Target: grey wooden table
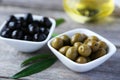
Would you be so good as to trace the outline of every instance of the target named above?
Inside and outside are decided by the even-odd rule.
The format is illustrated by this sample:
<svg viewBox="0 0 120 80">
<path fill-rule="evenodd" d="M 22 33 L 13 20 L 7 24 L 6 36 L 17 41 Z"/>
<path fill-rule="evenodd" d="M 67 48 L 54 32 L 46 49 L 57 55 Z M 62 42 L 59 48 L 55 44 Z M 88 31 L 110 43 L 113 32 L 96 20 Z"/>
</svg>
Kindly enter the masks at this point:
<svg viewBox="0 0 120 80">
<path fill-rule="evenodd" d="M 3 21 L 6 20 L 9 15 L 19 13 L 26 13 L 30 12 L 34 14 L 47 16 L 51 16 L 57 18 L 63 18 L 67 21 L 65 23 L 60 26 L 61 27 L 56 28 L 54 32 L 59 34 L 60 33 L 77 28 L 86 28 L 98 33 L 106 38 L 116 45 L 117 49 L 117 51 L 115 55 L 114 55 L 108 60 L 103 64 L 96 68 L 88 72 L 82 73 L 77 73 L 70 70 L 65 66 L 58 60 L 53 66 L 41 72 L 28 77 L 23 78 L 25 79 L 32 80 L 120 80 L 120 41 L 120 19 L 119 10 L 116 10 L 114 13 L 114 17 L 112 22 L 108 22 L 96 24 L 80 24 L 73 21 L 69 18 L 63 10 L 62 8 L 56 7 L 51 6 L 53 5 L 48 5 L 49 7 L 49 9 L 42 7 L 44 8 L 34 8 L 22 7 L 6 6 L 5 7 L 4 4 L 0 6 L 0 23 L 1 25 Z M 40 53 L 48 53 L 48 52 L 52 54 L 46 45 L 41 49 L 38 51 L 34 53 L 28 54 L 23 53 L 18 51 L 7 44 L 1 41 L 0 42 L 0 80 L 10 80 L 1 77 L 9 77 L 21 70 L 20 65 L 21 62 L 30 57 Z M 60 4 L 59 6 L 61 6 Z"/>
</svg>

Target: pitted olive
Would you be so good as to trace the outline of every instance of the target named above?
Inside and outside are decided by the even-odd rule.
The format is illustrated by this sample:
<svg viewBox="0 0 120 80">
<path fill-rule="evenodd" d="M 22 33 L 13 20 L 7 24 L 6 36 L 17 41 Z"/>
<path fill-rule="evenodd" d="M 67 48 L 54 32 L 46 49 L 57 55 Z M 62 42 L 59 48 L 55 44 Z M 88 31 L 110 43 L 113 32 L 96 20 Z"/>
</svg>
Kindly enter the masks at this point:
<svg viewBox="0 0 120 80">
<path fill-rule="evenodd" d="M 80 46 L 79 45 L 78 51 L 80 55 L 86 57 L 90 55 L 92 51 L 90 47 L 90 46 L 84 44 Z"/>
<path fill-rule="evenodd" d="M 82 63 L 80 64 L 87 63 L 87 59 L 84 57 L 81 56 L 77 58 L 76 61 L 78 63 Z"/>
<path fill-rule="evenodd" d="M 64 43 L 64 45 L 69 45 L 70 43 L 70 39 L 67 35 L 63 35 L 59 37 L 62 39 L 63 39 Z"/>
<path fill-rule="evenodd" d="M 95 36 L 91 36 L 87 38 L 84 42 L 84 44 L 88 43 L 90 41 L 99 41 L 99 39 Z"/>
<path fill-rule="evenodd" d="M 86 44 L 90 41 L 92 40 L 87 38 L 88 39 L 84 40 L 84 44 Z"/>
<path fill-rule="evenodd" d="M 57 49 L 57 50 L 61 48 L 63 45 L 63 40 L 62 39 L 57 37 L 57 38 L 54 39 L 51 44 L 53 48 Z"/>
<path fill-rule="evenodd" d="M 81 34 L 83 41 L 87 39 L 87 35 L 83 34 Z"/>
<path fill-rule="evenodd" d="M 72 60 L 76 60 L 77 56 L 78 56 L 77 49 L 74 47 L 70 47 L 67 51 L 65 55 L 66 57 Z"/>
<path fill-rule="evenodd" d="M 99 45 L 97 41 L 93 40 L 90 41 L 86 44 L 91 47 L 92 51 L 93 52 L 97 51 L 99 49 Z"/>
<path fill-rule="evenodd" d="M 106 55 L 106 50 L 103 48 L 98 48 L 100 49 L 93 54 L 91 56 L 92 59 L 96 59 L 105 55 Z"/>
<path fill-rule="evenodd" d="M 60 48 L 59 51 L 61 54 L 65 55 L 65 54 L 69 47 L 70 49 L 70 46 L 69 46 L 64 46 Z"/>
<path fill-rule="evenodd" d="M 77 50 L 79 46 L 83 44 L 80 42 L 75 42 L 73 46 L 77 48 Z"/>
<path fill-rule="evenodd" d="M 91 36 L 87 39 L 98 41 L 100 40 L 95 36 Z"/>
<path fill-rule="evenodd" d="M 77 33 L 73 35 L 71 39 L 71 43 L 72 45 L 76 42 L 81 42 L 83 40 L 81 34 L 79 33 Z"/>
<path fill-rule="evenodd" d="M 107 48 L 107 44 L 103 41 L 99 41 L 98 43 L 100 47 L 100 48 L 104 48 L 106 50 Z"/>
</svg>

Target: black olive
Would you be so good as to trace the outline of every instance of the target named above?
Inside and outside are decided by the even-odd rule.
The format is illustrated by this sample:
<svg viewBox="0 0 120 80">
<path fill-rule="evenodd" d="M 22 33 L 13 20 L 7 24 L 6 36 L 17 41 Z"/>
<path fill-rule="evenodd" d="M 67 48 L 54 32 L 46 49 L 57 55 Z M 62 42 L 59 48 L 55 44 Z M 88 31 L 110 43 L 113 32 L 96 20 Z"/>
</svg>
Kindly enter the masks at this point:
<svg viewBox="0 0 120 80">
<path fill-rule="evenodd" d="M 21 27 L 26 27 L 27 25 L 27 24 L 24 18 L 22 17 L 21 16 L 19 20 L 21 24 Z"/>
<path fill-rule="evenodd" d="M 31 24 L 28 25 L 28 30 L 30 34 L 33 34 L 34 32 L 35 27 Z"/>
<path fill-rule="evenodd" d="M 32 41 L 33 39 L 32 40 L 33 37 L 29 35 L 25 35 L 23 38 L 23 39 L 28 41 Z"/>
<path fill-rule="evenodd" d="M 49 28 L 46 28 L 44 32 L 47 36 L 48 35 L 50 30 Z"/>
<path fill-rule="evenodd" d="M 43 18 L 45 27 L 50 28 L 52 24 L 50 20 L 46 17 Z"/>
<path fill-rule="evenodd" d="M 42 34 L 38 34 L 38 41 L 42 41 L 45 40 L 47 36 L 45 34 L 41 33 Z"/>
<path fill-rule="evenodd" d="M 37 20 L 35 20 L 31 23 L 35 26 L 39 26 L 40 24 L 41 23 Z"/>
<path fill-rule="evenodd" d="M 20 30 L 18 31 L 18 35 L 17 39 L 23 40 L 24 32 Z"/>
<path fill-rule="evenodd" d="M 28 26 L 24 27 L 21 27 L 21 29 L 24 33 L 29 34 Z"/>
<path fill-rule="evenodd" d="M 38 41 L 38 34 L 34 34 L 33 39 L 33 41 Z"/>
<path fill-rule="evenodd" d="M 26 16 L 26 21 L 28 24 L 32 23 L 33 19 L 31 12 L 30 14 L 29 12 Z"/>
<path fill-rule="evenodd" d="M 38 26 L 45 26 L 44 23 L 43 19 L 42 19 L 39 21 L 40 25 Z"/>
<path fill-rule="evenodd" d="M 44 33 L 45 29 L 45 27 L 40 27 L 39 30 L 39 32 Z"/>
<path fill-rule="evenodd" d="M 16 25 L 17 25 L 16 21 L 11 21 L 9 22 L 5 25 L 9 28 L 14 30 L 15 28 L 16 30 Z"/>
<path fill-rule="evenodd" d="M 40 31 L 38 26 L 36 26 L 34 30 L 35 33 L 39 33 Z"/>
<path fill-rule="evenodd" d="M 8 28 L 7 28 L 0 33 L 0 34 L 2 37 L 11 38 L 11 36 L 12 30 L 11 30 Z"/>
<path fill-rule="evenodd" d="M 17 30 L 14 30 L 12 33 L 11 37 L 14 39 L 17 39 Z"/>
<path fill-rule="evenodd" d="M 20 29 L 22 25 L 20 20 L 18 20 L 16 26 L 17 29 Z"/>
<path fill-rule="evenodd" d="M 11 37 L 14 39 L 18 39 L 22 40 L 24 35 L 23 31 L 19 30 L 14 30 L 12 33 Z"/>
<path fill-rule="evenodd" d="M 17 18 L 13 15 L 11 15 L 8 21 L 17 21 Z"/>
</svg>

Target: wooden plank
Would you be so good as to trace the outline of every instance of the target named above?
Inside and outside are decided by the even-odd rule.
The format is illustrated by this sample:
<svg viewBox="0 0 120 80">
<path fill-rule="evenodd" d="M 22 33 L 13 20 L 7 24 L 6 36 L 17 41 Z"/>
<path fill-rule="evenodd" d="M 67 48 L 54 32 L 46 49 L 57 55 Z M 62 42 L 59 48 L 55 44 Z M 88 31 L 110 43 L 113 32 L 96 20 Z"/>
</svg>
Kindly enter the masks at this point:
<svg viewBox="0 0 120 80">
<path fill-rule="evenodd" d="M 0 4 L 6 6 L 17 6 L 21 7 L 32 8 L 45 9 L 58 10 L 63 10 L 62 1 L 63 0 L 51 0 L 53 1 L 49 0 L 2 0 Z"/>
<path fill-rule="evenodd" d="M 119 60 L 120 56 L 119 51 L 120 53 L 120 49 L 118 49 L 115 55 L 114 55 L 108 60 L 106 62 L 100 66 L 96 68 L 95 69 L 85 73 L 77 73 L 70 70 L 65 66 L 58 60 L 53 66 L 42 72 L 25 78 L 25 79 L 36 80 L 40 79 L 41 80 L 57 80 L 55 79 L 60 80 L 79 80 L 77 79 L 84 80 L 114 80 L 112 79 L 117 80 L 119 80 L 120 78 L 119 73 L 120 75 L 120 68 L 119 70 L 120 65 Z M 26 54 L 16 51 L 15 49 L 0 41 L 0 44 L 3 46 L 0 46 L 0 55 L 1 53 L 0 60 L 0 75 L 3 76 L 11 76 L 15 73 L 19 71 L 21 69 L 20 67 L 20 63 L 24 60 L 36 54 L 43 53 L 50 53 L 50 52 L 47 46 L 44 47 L 37 52 L 35 52 L 32 54 Z M 105 77 L 108 76 L 110 77 Z"/>
<path fill-rule="evenodd" d="M 53 1 L 49 0 L 0 0 L 0 5 L 9 6 L 16 6 L 21 7 L 32 8 L 45 9 L 58 10 L 63 10 L 63 0 L 51 0 Z M 115 0 L 116 2 L 119 2 L 119 0 Z M 118 4 L 120 3 L 116 3 Z M 117 6 L 117 5 L 116 4 L 116 6 Z M 120 8 L 120 7 L 119 6 L 119 8 Z"/>
</svg>

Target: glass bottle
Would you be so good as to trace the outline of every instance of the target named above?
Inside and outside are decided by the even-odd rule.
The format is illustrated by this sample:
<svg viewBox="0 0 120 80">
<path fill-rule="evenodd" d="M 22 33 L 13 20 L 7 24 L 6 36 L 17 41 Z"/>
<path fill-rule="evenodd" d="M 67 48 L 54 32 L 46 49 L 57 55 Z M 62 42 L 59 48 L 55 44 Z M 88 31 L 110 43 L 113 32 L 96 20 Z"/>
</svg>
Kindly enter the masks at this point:
<svg viewBox="0 0 120 80">
<path fill-rule="evenodd" d="M 89 21 L 102 19 L 108 16 L 113 12 L 114 8 L 114 0 L 63 0 L 63 3 L 64 9 L 69 16 L 74 20 L 81 23 L 89 22 Z"/>
</svg>

